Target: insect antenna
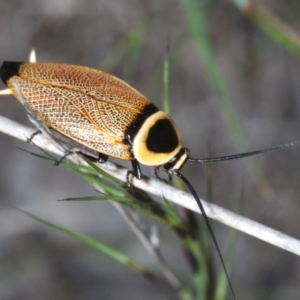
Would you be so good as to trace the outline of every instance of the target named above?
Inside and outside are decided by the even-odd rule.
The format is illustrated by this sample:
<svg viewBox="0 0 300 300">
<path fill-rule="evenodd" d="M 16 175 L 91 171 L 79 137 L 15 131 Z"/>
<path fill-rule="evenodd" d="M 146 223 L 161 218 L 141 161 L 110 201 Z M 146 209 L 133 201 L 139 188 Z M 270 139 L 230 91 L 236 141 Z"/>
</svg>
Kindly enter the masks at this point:
<svg viewBox="0 0 300 300">
<path fill-rule="evenodd" d="M 273 147 L 260 150 L 242 153 L 233 155 L 217 157 L 213 158 L 207 158 L 199 159 L 188 157 L 187 161 L 191 162 L 196 163 L 206 163 L 223 161 L 228 160 L 238 159 L 246 157 L 264 153 L 269 152 L 280 150 L 298 145 L 300 144 L 300 141 L 295 141 L 297 142 L 288 143 Z"/>
<path fill-rule="evenodd" d="M 175 169 L 173 169 L 173 174 L 180 178 L 186 185 L 190 191 L 197 203 L 202 214 L 207 227 L 209 231 L 216 249 L 222 265 L 232 294 L 233 298 L 236 299 L 232 284 L 231 283 L 227 269 L 219 247 L 215 236 L 210 223 L 203 206 L 196 192 L 190 182 L 179 172 Z M 194 163 L 204 163 L 217 162 L 242 158 L 269 152 L 280 150 L 295 146 L 300 144 L 300 141 L 283 144 L 273 147 L 260 150 L 231 155 L 211 158 L 197 158 L 187 157 L 187 161 Z"/>
<path fill-rule="evenodd" d="M 236 300 L 235 294 L 233 288 L 226 266 L 219 247 L 215 236 L 213 231 L 209 220 L 202 204 L 195 190 L 191 184 L 181 173 L 176 170 L 174 170 L 173 174 L 180 178 L 186 185 L 190 191 L 197 203 L 202 214 L 207 227 L 209 231 L 216 249 L 222 265 L 229 285 L 233 298 Z"/>
</svg>

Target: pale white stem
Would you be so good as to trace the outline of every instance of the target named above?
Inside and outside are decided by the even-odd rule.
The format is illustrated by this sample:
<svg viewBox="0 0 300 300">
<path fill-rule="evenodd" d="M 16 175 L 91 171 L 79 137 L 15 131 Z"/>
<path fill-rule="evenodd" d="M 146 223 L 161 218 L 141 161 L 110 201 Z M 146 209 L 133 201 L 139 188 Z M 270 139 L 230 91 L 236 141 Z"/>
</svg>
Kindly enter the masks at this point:
<svg viewBox="0 0 300 300">
<path fill-rule="evenodd" d="M 288 251 L 298 255 L 300 255 L 300 241 L 294 238 L 268 227 L 220 207 L 214 204 L 210 204 L 201 199 L 203 205 L 208 217 L 209 217 L 238 230 Z M 145 180 L 138 180 L 133 178 L 133 185 L 149 193 L 163 197 L 195 212 L 200 213 L 197 205 L 194 199 L 189 193 L 179 190 L 160 181 L 152 178 L 145 178 Z M 24 126 L 7 118 L 0 116 L 0 131 L 24 141 L 33 134 L 36 130 Z M 127 169 L 108 162 L 99 166 L 109 173 L 122 181 L 126 181 Z M 64 154 L 54 146 L 42 135 L 38 135 L 34 137 L 34 143 L 39 147 L 45 150 L 61 156 Z M 72 155 L 67 158 L 73 159 L 76 157 L 81 164 L 85 162 L 78 156 Z"/>
</svg>

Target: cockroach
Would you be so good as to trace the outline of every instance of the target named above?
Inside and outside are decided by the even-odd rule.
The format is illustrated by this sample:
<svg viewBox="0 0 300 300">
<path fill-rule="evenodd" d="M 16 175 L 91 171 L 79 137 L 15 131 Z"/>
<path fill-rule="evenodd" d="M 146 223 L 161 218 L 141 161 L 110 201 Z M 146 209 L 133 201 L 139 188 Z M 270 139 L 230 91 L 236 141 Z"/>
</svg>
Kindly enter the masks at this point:
<svg viewBox="0 0 300 300">
<path fill-rule="evenodd" d="M 199 163 L 205 163 L 236 159 L 289 147 L 297 143 L 284 144 L 276 147 L 233 155 L 211 158 L 198 159 L 190 157 L 188 148 L 182 146 L 180 131 L 170 116 L 157 108 L 153 103 L 132 87 L 120 79 L 101 71 L 81 66 L 64 64 L 37 62 L 20 62 L 4 61 L 0 70 L 1 78 L 8 89 L 0 92 L 0 94 L 12 94 L 22 103 L 22 96 L 26 101 L 28 106 L 40 121 L 50 128 L 58 132 L 62 135 L 98 153 L 101 162 L 106 161 L 109 156 L 132 162 L 132 174 L 138 179 L 142 179 L 140 164 L 151 166 L 155 168 L 161 167 L 170 176 L 175 175 L 182 179 L 196 200 L 211 235 L 221 261 L 234 299 L 235 296 L 223 258 L 208 218 L 197 194 L 193 187 L 180 171 L 186 162 Z"/>
</svg>

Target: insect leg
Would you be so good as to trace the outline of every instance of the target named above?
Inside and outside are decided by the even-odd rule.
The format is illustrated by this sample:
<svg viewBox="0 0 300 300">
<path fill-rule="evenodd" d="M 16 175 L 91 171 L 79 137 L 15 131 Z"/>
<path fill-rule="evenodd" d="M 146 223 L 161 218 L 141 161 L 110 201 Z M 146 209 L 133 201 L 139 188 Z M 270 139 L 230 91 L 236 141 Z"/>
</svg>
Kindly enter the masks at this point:
<svg viewBox="0 0 300 300">
<path fill-rule="evenodd" d="M 97 158 L 93 156 L 83 152 L 81 150 L 77 150 L 76 148 L 72 150 L 70 150 L 67 152 L 61 157 L 54 162 L 54 165 L 57 166 L 65 159 L 67 158 L 67 156 L 75 154 L 80 154 L 86 158 L 94 162 L 98 162 L 102 164 L 103 163 L 107 162 L 109 156 L 102 153 L 98 153 L 98 157 Z"/>
<path fill-rule="evenodd" d="M 104 163 L 107 162 L 109 156 L 101 153 L 98 153 L 98 157 L 97 161 L 100 163 Z"/>
<path fill-rule="evenodd" d="M 70 155 L 72 155 L 79 152 L 80 151 L 75 151 L 69 150 L 71 151 L 66 152 L 63 156 L 58 159 L 54 161 L 54 166 L 57 166 Z"/>
<path fill-rule="evenodd" d="M 133 169 L 133 174 L 136 178 L 140 180 L 141 178 L 142 180 L 142 175 L 140 166 L 137 160 L 135 159 L 131 160 L 131 161 Z"/>
<path fill-rule="evenodd" d="M 135 177 L 140 180 L 142 179 L 142 175 L 141 171 L 140 166 L 137 160 L 134 159 L 131 161 L 133 170 L 129 170 L 126 175 L 126 180 L 127 188 L 128 190 L 131 186 L 131 184 L 130 175 L 131 175 Z"/>
<path fill-rule="evenodd" d="M 34 137 L 38 135 L 43 133 L 41 129 L 40 129 L 35 132 L 27 139 L 27 143 L 31 143 Z M 48 128 L 50 132 L 54 131 L 54 129 L 52 127 L 48 127 Z"/>
<path fill-rule="evenodd" d="M 36 135 L 42 134 L 42 131 L 40 130 L 38 130 L 32 134 L 31 135 L 27 140 L 27 143 L 31 143 L 33 139 Z"/>
<path fill-rule="evenodd" d="M 89 159 L 94 162 L 99 162 L 101 164 L 106 163 L 109 157 L 109 156 L 99 152 L 98 155 L 98 157 L 93 156 L 83 152 L 79 150 L 80 151 L 76 151 L 76 153 L 78 153 Z"/>
</svg>

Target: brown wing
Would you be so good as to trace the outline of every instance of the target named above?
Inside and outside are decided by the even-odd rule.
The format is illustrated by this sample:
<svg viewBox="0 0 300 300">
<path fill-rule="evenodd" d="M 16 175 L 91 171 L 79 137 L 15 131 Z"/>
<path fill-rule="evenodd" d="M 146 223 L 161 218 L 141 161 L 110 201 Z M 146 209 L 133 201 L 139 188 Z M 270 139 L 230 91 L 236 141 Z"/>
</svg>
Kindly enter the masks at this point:
<svg viewBox="0 0 300 300">
<path fill-rule="evenodd" d="M 132 155 L 124 141 L 125 138 L 124 133 L 128 127 L 137 117 L 146 105 L 151 102 L 134 89 L 122 81 L 106 73 L 89 68 L 71 65 L 44 63 L 21 63 L 18 75 L 13 77 L 25 99 L 41 120 L 59 132 L 92 149 L 105 154 L 123 159 L 132 159 Z M 20 98 L 9 80 L 8 86 L 14 93 L 17 98 Z"/>
</svg>

